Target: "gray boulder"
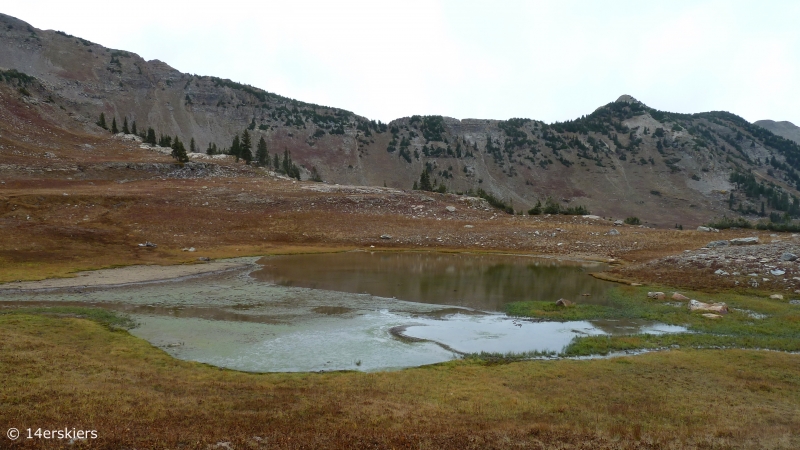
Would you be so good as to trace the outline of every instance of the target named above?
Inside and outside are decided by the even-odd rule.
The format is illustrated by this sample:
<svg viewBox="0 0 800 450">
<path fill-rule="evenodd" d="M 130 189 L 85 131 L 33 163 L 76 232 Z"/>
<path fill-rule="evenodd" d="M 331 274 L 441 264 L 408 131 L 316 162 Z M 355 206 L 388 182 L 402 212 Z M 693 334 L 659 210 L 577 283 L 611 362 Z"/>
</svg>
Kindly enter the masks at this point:
<svg viewBox="0 0 800 450">
<path fill-rule="evenodd" d="M 744 238 L 739 238 L 731 239 L 730 242 L 731 245 L 751 245 L 760 243 L 758 237 L 748 237 Z"/>
<path fill-rule="evenodd" d="M 619 231 L 615 229 L 611 229 L 608 233 L 607 231 L 607 235 L 614 236 L 620 235 L 620 233 Z"/>
<path fill-rule="evenodd" d="M 780 259 L 783 261 L 794 261 L 798 259 L 798 256 L 794 254 L 789 252 L 786 252 L 782 254 Z"/>
<path fill-rule="evenodd" d="M 708 248 L 714 248 L 727 246 L 730 244 L 729 241 L 725 240 L 717 240 L 719 241 L 714 241 L 710 242 L 705 246 Z"/>
</svg>

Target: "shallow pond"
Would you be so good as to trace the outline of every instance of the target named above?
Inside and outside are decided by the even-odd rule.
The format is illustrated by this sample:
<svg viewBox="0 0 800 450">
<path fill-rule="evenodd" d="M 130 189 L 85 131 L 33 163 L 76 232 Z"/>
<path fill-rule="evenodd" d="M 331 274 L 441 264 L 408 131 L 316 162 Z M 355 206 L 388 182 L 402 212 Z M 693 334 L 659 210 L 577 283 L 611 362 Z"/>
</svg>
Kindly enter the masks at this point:
<svg viewBox="0 0 800 450">
<path fill-rule="evenodd" d="M 511 318 L 502 313 L 504 305 L 512 301 L 569 299 L 603 304 L 609 283 L 595 279 L 587 273 L 604 268 L 595 263 L 579 263 L 515 256 L 418 253 L 351 252 L 334 254 L 285 256 L 243 259 L 254 264 L 243 271 L 194 277 L 176 281 L 133 285 L 114 288 L 0 294 L 0 306 L 31 305 L 79 305 L 98 306 L 128 313 L 140 324 L 130 332 L 180 358 L 245 371 L 385 370 L 442 362 L 466 353 L 560 351 L 575 337 L 585 335 L 678 332 L 684 329 L 637 321 L 540 322 Z"/>
</svg>

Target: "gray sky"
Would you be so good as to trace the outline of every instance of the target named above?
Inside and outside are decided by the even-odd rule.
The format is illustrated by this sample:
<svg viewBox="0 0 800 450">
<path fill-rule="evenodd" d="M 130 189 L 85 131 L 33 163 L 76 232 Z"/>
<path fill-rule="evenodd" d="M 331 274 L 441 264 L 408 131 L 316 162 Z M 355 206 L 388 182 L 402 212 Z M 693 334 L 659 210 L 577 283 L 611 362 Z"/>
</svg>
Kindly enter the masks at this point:
<svg viewBox="0 0 800 450">
<path fill-rule="evenodd" d="M 299 1 L 163 1 L 140 0 L 135 2 L 26 0 L 6 3 L 0 11 L 26 21 L 38 28 L 61 30 L 108 47 L 136 52 L 146 59 L 159 59 L 184 72 L 228 78 L 304 101 L 343 108 L 382 122 L 415 114 L 438 114 L 459 118 L 493 118 L 527 117 L 549 122 L 574 119 L 627 93 L 657 109 L 687 113 L 726 109 L 751 121 L 762 119 L 788 120 L 800 126 L 800 1 L 610 1 Z"/>
</svg>

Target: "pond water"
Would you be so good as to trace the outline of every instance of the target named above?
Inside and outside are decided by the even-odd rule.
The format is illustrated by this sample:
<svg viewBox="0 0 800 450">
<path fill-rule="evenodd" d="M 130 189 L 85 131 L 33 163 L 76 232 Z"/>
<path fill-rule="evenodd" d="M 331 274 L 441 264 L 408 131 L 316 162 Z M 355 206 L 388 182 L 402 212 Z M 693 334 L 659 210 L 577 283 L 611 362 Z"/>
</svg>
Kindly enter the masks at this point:
<svg viewBox="0 0 800 450">
<path fill-rule="evenodd" d="M 133 285 L 112 288 L 0 294 L 0 306 L 35 305 L 83 305 L 103 307 L 127 313 L 140 325 L 130 331 L 176 357 L 233 369 L 259 372 L 343 370 L 387 370 L 447 361 L 469 352 L 500 352 L 561 351 L 574 337 L 586 335 L 680 332 L 685 329 L 638 321 L 537 322 L 509 317 L 502 313 L 504 305 L 512 301 L 569 299 L 584 302 L 603 303 L 610 284 L 593 278 L 588 273 L 604 267 L 593 263 L 579 263 L 515 256 L 417 253 L 348 252 L 335 254 L 286 256 L 243 259 L 252 265 L 243 271 L 194 277 L 176 281 Z"/>
</svg>

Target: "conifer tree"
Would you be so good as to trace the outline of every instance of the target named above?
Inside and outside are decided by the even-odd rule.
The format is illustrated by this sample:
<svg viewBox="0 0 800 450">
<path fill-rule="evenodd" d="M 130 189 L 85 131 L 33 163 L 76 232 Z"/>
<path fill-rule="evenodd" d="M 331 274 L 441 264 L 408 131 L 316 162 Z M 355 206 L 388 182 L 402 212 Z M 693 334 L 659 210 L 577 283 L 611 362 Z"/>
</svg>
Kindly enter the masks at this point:
<svg viewBox="0 0 800 450">
<path fill-rule="evenodd" d="M 209 142 L 206 152 L 207 155 L 213 155 L 215 154 L 214 149 L 211 142 L 210 144 Z"/>
<path fill-rule="evenodd" d="M 97 125 L 104 129 L 107 129 L 107 126 L 105 117 L 104 113 L 101 112 L 98 122 L 96 122 Z"/>
<path fill-rule="evenodd" d="M 252 144 L 250 135 L 247 129 L 245 129 L 242 134 L 240 145 L 240 155 L 243 160 L 249 165 L 253 158 L 252 149 Z"/>
<path fill-rule="evenodd" d="M 273 160 L 273 164 L 274 170 L 279 171 L 280 167 L 279 156 L 277 152 L 274 155 Z"/>
<path fill-rule="evenodd" d="M 145 140 L 145 142 L 154 146 L 156 145 L 156 137 L 154 129 L 150 127 L 147 131 L 147 136 Z"/>
<path fill-rule="evenodd" d="M 269 156 L 266 141 L 262 135 L 257 145 L 256 157 L 256 161 L 258 166 L 265 166 L 269 164 Z"/>
<path fill-rule="evenodd" d="M 136 121 L 134 120 L 132 121 L 131 132 L 132 134 L 136 135 L 138 134 L 137 131 Z"/>
<path fill-rule="evenodd" d="M 192 136 L 190 143 L 190 151 L 191 153 L 195 153 L 197 150 L 195 140 Z"/>
<path fill-rule="evenodd" d="M 172 155 L 178 162 L 182 164 L 189 161 L 188 155 L 184 146 L 177 136 L 172 143 Z"/>
<path fill-rule="evenodd" d="M 418 185 L 420 190 L 429 191 L 433 191 L 433 187 L 431 183 L 429 174 L 427 169 L 424 169 L 420 177 L 419 185 Z"/>
<path fill-rule="evenodd" d="M 238 162 L 240 158 L 240 139 L 238 134 L 236 134 L 233 139 L 232 144 L 229 150 L 228 154 L 235 156 L 236 160 L 236 162 Z"/>
<path fill-rule="evenodd" d="M 127 135 L 128 134 L 130 134 L 130 131 L 128 125 L 127 117 L 125 117 L 124 120 L 122 130 L 123 133 Z"/>
<path fill-rule="evenodd" d="M 111 133 L 113 134 L 117 134 L 119 131 L 117 127 L 116 120 L 115 116 L 112 120 L 112 124 Z"/>
</svg>

